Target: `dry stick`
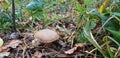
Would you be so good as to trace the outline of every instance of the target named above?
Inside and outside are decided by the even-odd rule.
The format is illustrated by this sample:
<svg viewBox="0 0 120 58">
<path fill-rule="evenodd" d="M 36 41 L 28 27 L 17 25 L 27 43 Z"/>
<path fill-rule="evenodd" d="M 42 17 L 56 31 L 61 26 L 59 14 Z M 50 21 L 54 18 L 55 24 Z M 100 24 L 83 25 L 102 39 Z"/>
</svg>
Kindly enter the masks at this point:
<svg viewBox="0 0 120 58">
<path fill-rule="evenodd" d="M 115 53 L 116 58 L 117 56 L 118 55 L 120 51 L 120 47 L 118 47 L 118 51 Z"/>
<path fill-rule="evenodd" d="M 15 19 L 15 7 L 14 0 L 12 0 L 12 19 L 14 27 L 13 25 L 14 32 L 15 30 L 16 32 L 16 28 Z"/>
</svg>

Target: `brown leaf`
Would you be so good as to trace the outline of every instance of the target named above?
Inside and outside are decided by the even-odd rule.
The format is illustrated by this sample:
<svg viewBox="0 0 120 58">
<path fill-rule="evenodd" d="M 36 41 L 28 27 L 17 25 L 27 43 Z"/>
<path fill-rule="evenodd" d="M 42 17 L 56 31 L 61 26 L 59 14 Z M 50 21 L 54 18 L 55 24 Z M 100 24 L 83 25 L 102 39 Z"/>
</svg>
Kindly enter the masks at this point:
<svg viewBox="0 0 120 58">
<path fill-rule="evenodd" d="M 43 54 L 41 52 L 37 51 L 36 51 L 33 56 L 32 58 L 41 58 Z"/>
<path fill-rule="evenodd" d="M 84 0 L 78 0 L 78 1 L 81 5 L 84 4 Z"/>
<path fill-rule="evenodd" d="M 21 43 L 23 42 L 19 40 L 14 40 L 10 41 L 10 43 L 6 46 L 8 47 L 15 48 Z"/>
<path fill-rule="evenodd" d="M 74 45 L 77 47 L 81 47 L 82 48 L 87 44 L 85 43 L 79 43 Z"/>
<path fill-rule="evenodd" d="M 66 54 L 73 54 L 74 52 L 77 48 L 78 47 L 73 47 L 73 48 L 63 52 Z"/>
<path fill-rule="evenodd" d="M 72 48 L 66 51 L 63 52 L 66 54 L 76 54 L 76 53 L 81 51 L 79 50 L 82 50 L 85 45 L 85 43 L 78 43 L 80 44 L 75 44 L 75 47 Z"/>
<path fill-rule="evenodd" d="M 0 52 L 6 52 L 10 49 L 6 46 L 3 46 L 0 48 Z"/>
<path fill-rule="evenodd" d="M 33 37 L 33 34 L 31 33 L 21 33 L 20 36 L 25 38 L 29 37 Z"/>
</svg>

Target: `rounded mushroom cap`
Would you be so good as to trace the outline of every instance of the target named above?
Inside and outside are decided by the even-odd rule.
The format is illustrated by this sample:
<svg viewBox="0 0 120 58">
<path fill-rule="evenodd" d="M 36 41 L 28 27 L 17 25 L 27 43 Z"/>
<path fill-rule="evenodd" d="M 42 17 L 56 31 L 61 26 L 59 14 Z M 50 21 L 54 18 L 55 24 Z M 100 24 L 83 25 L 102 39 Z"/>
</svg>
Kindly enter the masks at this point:
<svg viewBox="0 0 120 58">
<path fill-rule="evenodd" d="M 58 36 L 57 32 L 54 31 L 49 29 L 42 29 L 44 30 L 37 31 L 34 36 L 36 40 L 37 40 L 42 43 L 50 43 L 59 39 L 59 34 Z"/>
</svg>

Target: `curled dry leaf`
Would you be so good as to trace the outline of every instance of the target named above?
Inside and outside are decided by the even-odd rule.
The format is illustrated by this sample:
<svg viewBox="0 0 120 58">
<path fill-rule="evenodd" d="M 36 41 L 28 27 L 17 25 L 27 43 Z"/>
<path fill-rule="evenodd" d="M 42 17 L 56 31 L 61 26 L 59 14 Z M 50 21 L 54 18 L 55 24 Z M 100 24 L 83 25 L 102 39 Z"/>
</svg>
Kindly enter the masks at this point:
<svg viewBox="0 0 120 58">
<path fill-rule="evenodd" d="M 10 43 L 6 46 L 8 47 L 15 48 L 21 43 L 23 42 L 20 40 L 14 40 L 10 41 Z"/>
<path fill-rule="evenodd" d="M 76 44 L 75 47 L 72 48 L 66 51 L 63 52 L 66 54 L 76 54 L 78 51 L 79 53 L 81 49 L 82 51 L 82 49 L 85 45 L 85 43 L 78 43 L 80 44 Z"/>
</svg>

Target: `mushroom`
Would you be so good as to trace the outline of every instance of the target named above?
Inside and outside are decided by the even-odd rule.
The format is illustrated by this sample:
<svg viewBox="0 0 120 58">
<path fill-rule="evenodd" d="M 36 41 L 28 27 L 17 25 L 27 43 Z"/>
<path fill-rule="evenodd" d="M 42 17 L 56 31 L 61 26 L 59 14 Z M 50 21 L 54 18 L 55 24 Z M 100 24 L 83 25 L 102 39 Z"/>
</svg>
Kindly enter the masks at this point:
<svg viewBox="0 0 120 58">
<path fill-rule="evenodd" d="M 38 42 L 43 43 L 47 44 L 55 41 L 59 39 L 59 35 L 57 34 L 58 33 L 54 31 L 49 29 L 45 29 L 37 31 L 34 35 L 35 41 L 40 41 Z"/>
<path fill-rule="evenodd" d="M 2 38 L 0 38 L 0 48 L 1 48 L 4 42 Z"/>
</svg>

